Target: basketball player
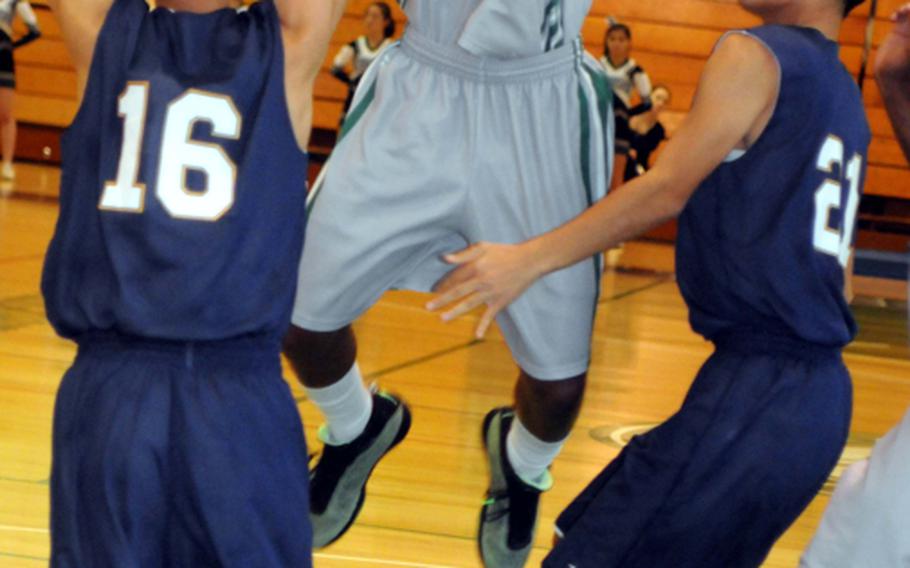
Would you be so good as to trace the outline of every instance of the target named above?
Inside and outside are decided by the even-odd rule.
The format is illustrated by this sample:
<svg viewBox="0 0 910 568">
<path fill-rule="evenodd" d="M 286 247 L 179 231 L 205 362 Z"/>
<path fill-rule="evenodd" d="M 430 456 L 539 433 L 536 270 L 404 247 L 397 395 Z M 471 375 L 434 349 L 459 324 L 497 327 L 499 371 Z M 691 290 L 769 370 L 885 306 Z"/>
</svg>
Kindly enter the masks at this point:
<svg viewBox="0 0 910 568">
<path fill-rule="evenodd" d="M 51 486 L 51 565 L 55 567 L 225 566 L 285 568 L 311 566 L 311 534 L 308 521 L 307 458 L 299 416 L 280 370 L 280 341 L 288 325 L 302 241 L 312 86 L 345 3 L 341 0 L 267 0 L 238 11 L 229 0 L 159 0 L 151 13 L 144 0 L 55 0 L 51 1 L 79 76 L 82 106 L 64 138 L 60 218 L 46 259 L 42 287 L 49 319 L 59 334 L 78 343 L 78 356 L 61 383 L 55 408 Z"/>
<path fill-rule="evenodd" d="M 806 568 L 903 568 L 910 565 L 910 494 L 907 490 L 907 483 L 910 478 L 910 411 L 900 423 L 876 443 L 870 457 L 852 465 L 847 469 L 839 482 L 813 539 L 801 560 L 800 566 Z M 905 155 L 910 159 L 910 4 L 906 4 L 893 15 L 896 25 L 879 49 L 876 64 L 876 77 L 897 136 Z"/>
<path fill-rule="evenodd" d="M 407 434 L 410 410 L 399 398 L 367 390 L 355 361 L 356 347 L 350 325 L 390 287 L 428 291 L 449 268 L 439 257 L 443 252 L 483 237 L 518 241 L 558 226 L 587 208 L 607 186 L 611 134 L 603 119 L 610 116 L 609 89 L 595 59 L 585 55 L 577 38 L 590 4 L 589 0 L 526 0 L 518 11 L 510 0 L 410 0 L 403 4 L 410 23 L 399 46 L 388 49 L 368 70 L 359 87 L 341 139 L 327 165 L 322 181 L 314 189 L 292 327 L 285 348 L 310 397 L 327 417 L 320 436 L 325 446 L 311 477 L 311 504 L 315 546 L 325 546 L 340 537 L 355 519 L 363 501 L 365 484 L 377 461 Z M 539 494 L 551 486 L 548 469 L 577 417 L 590 355 L 590 336 L 600 271 L 593 257 L 545 279 L 524 298 L 502 314 L 500 325 L 520 370 L 514 408 L 495 409 L 487 415 L 483 428 L 492 474 L 479 532 L 481 553 L 488 566 L 522 566 L 532 546 Z"/>
<path fill-rule="evenodd" d="M 447 319 L 486 304 L 478 332 L 483 332 L 495 314 L 521 295 L 538 277 L 575 263 L 680 214 L 677 247 L 678 278 L 694 330 L 715 343 L 715 352 L 702 368 L 677 414 L 650 432 L 634 439 L 557 519 L 557 535 L 562 537 L 544 564 L 561 567 L 758 567 L 775 541 L 814 497 L 836 462 L 847 437 L 851 411 L 851 382 L 840 353 L 857 329 L 843 292 L 870 135 L 857 85 L 839 61 L 837 39 L 842 19 L 860 0 L 741 0 L 740 5 L 764 19 L 765 26 L 724 35 L 707 63 L 689 115 L 650 171 L 554 232 L 516 245 L 478 244 L 449 259 L 462 265 L 438 287 L 442 294 L 430 307 L 459 303 L 444 315 Z"/>
<path fill-rule="evenodd" d="M 13 51 L 39 38 L 41 34 L 37 18 L 28 0 L 0 0 L 0 153 L 2 160 L 0 167 L 0 179 L 11 180 L 15 178 L 15 172 L 13 166 L 17 130 L 14 112 L 15 91 L 16 83 Z M 28 33 L 14 41 L 12 25 L 17 13 L 26 25 Z"/>
</svg>

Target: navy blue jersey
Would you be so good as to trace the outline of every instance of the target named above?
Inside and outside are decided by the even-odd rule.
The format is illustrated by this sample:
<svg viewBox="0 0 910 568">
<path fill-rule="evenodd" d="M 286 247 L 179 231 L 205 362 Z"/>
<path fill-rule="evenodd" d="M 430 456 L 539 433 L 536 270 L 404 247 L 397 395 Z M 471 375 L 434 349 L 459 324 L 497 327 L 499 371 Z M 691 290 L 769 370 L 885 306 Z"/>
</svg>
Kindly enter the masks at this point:
<svg viewBox="0 0 910 568">
<path fill-rule="evenodd" d="M 678 280 L 689 309 L 692 329 L 710 339 L 725 331 L 746 330 L 789 336 L 824 345 L 841 346 L 851 341 L 857 329 L 844 296 L 844 273 L 851 251 L 857 211 L 864 180 L 870 132 L 857 85 L 838 59 L 838 46 L 813 29 L 783 26 L 764 26 L 744 32 L 764 43 L 776 57 L 781 71 L 780 95 L 766 130 L 742 157 L 722 164 L 696 191 L 680 218 L 677 251 Z"/>
<path fill-rule="evenodd" d="M 274 4 L 268 0 L 243 10 L 224 9 L 206 15 L 147 8 L 145 0 L 115 0 L 98 38 L 84 100 L 75 121 L 64 136 L 60 218 L 46 260 L 42 286 L 49 318 L 59 334 L 72 339 L 93 331 L 110 331 L 149 338 L 183 340 L 215 340 L 253 334 L 283 334 L 289 322 L 304 231 L 307 158 L 295 139 L 285 94 L 284 57 L 279 20 Z"/>
</svg>

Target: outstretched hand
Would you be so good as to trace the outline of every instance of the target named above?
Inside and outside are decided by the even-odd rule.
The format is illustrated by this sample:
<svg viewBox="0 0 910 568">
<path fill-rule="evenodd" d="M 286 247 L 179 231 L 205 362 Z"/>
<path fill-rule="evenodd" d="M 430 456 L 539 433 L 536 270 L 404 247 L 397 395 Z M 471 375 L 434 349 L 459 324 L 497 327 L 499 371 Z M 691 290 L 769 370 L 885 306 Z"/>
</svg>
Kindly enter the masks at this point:
<svg viewBox="0 0 910 568">
<path fill-rule="evenodd" d="M 532 250 L 526 244 L 512 245 L 479 243 L 456 253 L 446 255 L 443 260 L 457 266 L 438 283 L 435 289 L 437 296 L 427 304 L 427 309 L 434 311 L 451 307 L 441 315 L 443 321 L 450 321 L 484 304 L 486 309 L 475 331 L 476 338 L 482 338 L 498 313 L 516 299 L 536 280 L 543 275 L 534 259 Z"/>
</svg>

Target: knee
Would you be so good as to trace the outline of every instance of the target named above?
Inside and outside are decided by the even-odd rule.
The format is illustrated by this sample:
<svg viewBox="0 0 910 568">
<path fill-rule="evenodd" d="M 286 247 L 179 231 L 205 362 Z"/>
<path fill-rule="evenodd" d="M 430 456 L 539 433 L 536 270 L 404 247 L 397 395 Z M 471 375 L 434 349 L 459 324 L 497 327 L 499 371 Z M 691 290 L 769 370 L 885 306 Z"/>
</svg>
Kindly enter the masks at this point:
<svg viewBox="0 0 910 568">
<path fill-rule="evenodd" d="M 316 332 L 297 327 L 292 325 L 284 337 L 282 348 L 283 352 L 298 375 L 303 378 L 309 377 L 341 378 L 353 365 L 356 352 L 356 343 L 350 326 L 330 332 Z"/>
<path fill-rule="evenodd" d="M 0 108 L 0 126 L 6 126 L 14 121 L 14 116 L 11 108 Z"/>
<path fill-rule="evenodd" d="M 527 375 L 527 386 L 532 398 L 538 401 L 552 412 L 562 414 L 574 414 L 580 406 L 584 395 L 586 384 L 586 374 L 576 376 L 563 380 L 551 381 L 539 380 Z"/>
</svg>

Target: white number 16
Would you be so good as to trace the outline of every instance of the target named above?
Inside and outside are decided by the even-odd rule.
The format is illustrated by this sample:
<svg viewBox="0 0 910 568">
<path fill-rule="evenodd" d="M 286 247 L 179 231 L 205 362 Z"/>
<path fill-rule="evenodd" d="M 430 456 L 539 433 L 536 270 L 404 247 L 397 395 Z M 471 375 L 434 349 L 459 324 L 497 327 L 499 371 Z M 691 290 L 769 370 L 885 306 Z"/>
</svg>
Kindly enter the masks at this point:
<svg viewBox="0 0 910 568">
<path fill-rule="evenodd" d="M 195 90 L 190 90 L 171 102 L 167 109 L 162 137 L 155 193 L 165 210 L 175 218 L 203 221 L 215 221 L 230 209 L 234 201 L 236 178 L 236 166 L 221 146 L 215 144 L 191 141 L 194 125 L 199 121 L 211 123 L 212 136 L 227 139 L 239 139 L 242 121 L 231 99 L 227 96 Z M 149 83 L 130 82 L 119 100 L 119 115 L 124 118 L 123 139 L 116 180 L 106 183 L 99 205 L 100 209 L 141 214 L 145 206 L 145 185 L 138 182 L 139 165 L 148 104 Z M 189 169 L 205 173 L 206 185 L 204 190 L 196 191 L 186 188 L 186 176 Z"/>
</svg>

